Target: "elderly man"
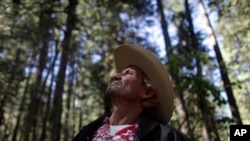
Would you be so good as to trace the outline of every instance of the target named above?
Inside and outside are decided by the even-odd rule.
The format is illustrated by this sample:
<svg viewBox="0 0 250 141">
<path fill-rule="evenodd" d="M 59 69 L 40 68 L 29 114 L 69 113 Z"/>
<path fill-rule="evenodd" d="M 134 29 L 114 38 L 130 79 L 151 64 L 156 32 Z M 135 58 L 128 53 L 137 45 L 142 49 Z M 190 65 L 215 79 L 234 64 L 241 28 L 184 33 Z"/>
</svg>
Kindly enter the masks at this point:
<svg viewBox="0 0 250 141">
<path fill-rule="evenodd" d="M 115 50 L 114 55 L 116 67 L 118 73 L 114 75 L 111 82 L 106 89 L 106 94 L 111 100 L 113 104 L 113 109 L 112 113 L 104 115 L 86 126 L 73 138 L 73 141 L 86 141 L 90 140 L 95 141 L 173 141 L 188 141 L 187 137 L 182 134 L 173 128 L 167 125 L 172 115 L 174 104 L 174 94 L 171 82 L 168 74 L 164 67 L 154 54 L 147 50 L 137 45 L 122 45 Z"/>
</svg>

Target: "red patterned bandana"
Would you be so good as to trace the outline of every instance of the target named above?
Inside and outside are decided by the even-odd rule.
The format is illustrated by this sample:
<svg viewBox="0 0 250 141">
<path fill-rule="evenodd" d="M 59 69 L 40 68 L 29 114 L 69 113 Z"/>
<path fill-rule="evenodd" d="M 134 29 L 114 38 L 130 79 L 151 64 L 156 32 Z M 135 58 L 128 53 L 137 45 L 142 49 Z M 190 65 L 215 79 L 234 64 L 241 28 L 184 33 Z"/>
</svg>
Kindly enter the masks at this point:
<svg viewBox="0 0 250 141">
<path fill-rule="evenodd" d="M 114 135 L 111 135 L 110 130 L 109 117 L 106 117 L 103 122 L 103 125 L 95 132 L 94 136 L 93 141 L 132 141 L 134 140 L 134 136 L 137 128 L 137 126 L 136 124 L 132 125 L 128 125 L 121 129 L 117 131 L 116 131 Z"/>
</svg>

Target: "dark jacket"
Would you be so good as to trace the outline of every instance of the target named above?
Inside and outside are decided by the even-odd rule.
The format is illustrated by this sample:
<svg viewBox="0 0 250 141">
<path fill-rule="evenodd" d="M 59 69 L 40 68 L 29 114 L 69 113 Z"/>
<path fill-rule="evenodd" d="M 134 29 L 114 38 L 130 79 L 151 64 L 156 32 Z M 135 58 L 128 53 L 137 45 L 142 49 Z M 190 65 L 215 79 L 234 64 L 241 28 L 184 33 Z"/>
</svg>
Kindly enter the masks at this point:
<svg viewBox="0 0 250 141">
<path fill-rule="evenodd" d="M 138 122 L 138 128 L 136 134 L 135 140 L 138 141 L 190 141 L 188 138 L 181 133 L 175 129 L 167 125 L 164 125 L 159 123 L 152 118 L 146 114 L 142 114 L 139 119 Z M 73 141 L 91 141 L 93 136 L 95 132 L 103 123 L 104 118 L 110 115 L 105 115 L 92 122 L 86 126 L 82 128 L 82 129 L 73 139 Z"/>
</svg>

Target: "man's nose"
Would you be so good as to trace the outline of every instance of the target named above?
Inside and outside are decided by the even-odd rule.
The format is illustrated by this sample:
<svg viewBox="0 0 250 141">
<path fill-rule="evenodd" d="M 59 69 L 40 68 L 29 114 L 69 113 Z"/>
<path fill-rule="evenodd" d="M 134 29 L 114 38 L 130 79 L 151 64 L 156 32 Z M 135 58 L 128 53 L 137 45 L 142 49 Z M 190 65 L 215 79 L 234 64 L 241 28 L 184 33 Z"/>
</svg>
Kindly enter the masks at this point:
<svg viewBox="0 0 250 141">
<path fill-rule="evenodd" d="M 113 74 L 112 81 L 115 80 L 120 80 L 122 75 L 122 73 L 118 73 L 114 75 Z"/>
</svg>

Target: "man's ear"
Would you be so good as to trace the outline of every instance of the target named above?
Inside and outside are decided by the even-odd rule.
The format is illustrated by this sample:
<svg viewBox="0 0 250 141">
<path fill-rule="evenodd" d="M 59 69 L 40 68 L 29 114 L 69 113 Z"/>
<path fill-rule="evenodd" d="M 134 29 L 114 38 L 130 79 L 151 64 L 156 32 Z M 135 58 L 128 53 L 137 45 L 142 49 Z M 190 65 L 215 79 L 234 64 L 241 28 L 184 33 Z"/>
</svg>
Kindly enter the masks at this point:
<svg viewBox="0 0 250 141">
<path fill-rule="evenodd" d="M 145 88 L 144 93 L 141 94 L 141 96 L 143 99 L 147 99 L 154 96 L 155 94 L 155 89 L 153 87 L 149 86 Z"/>
</svg>

